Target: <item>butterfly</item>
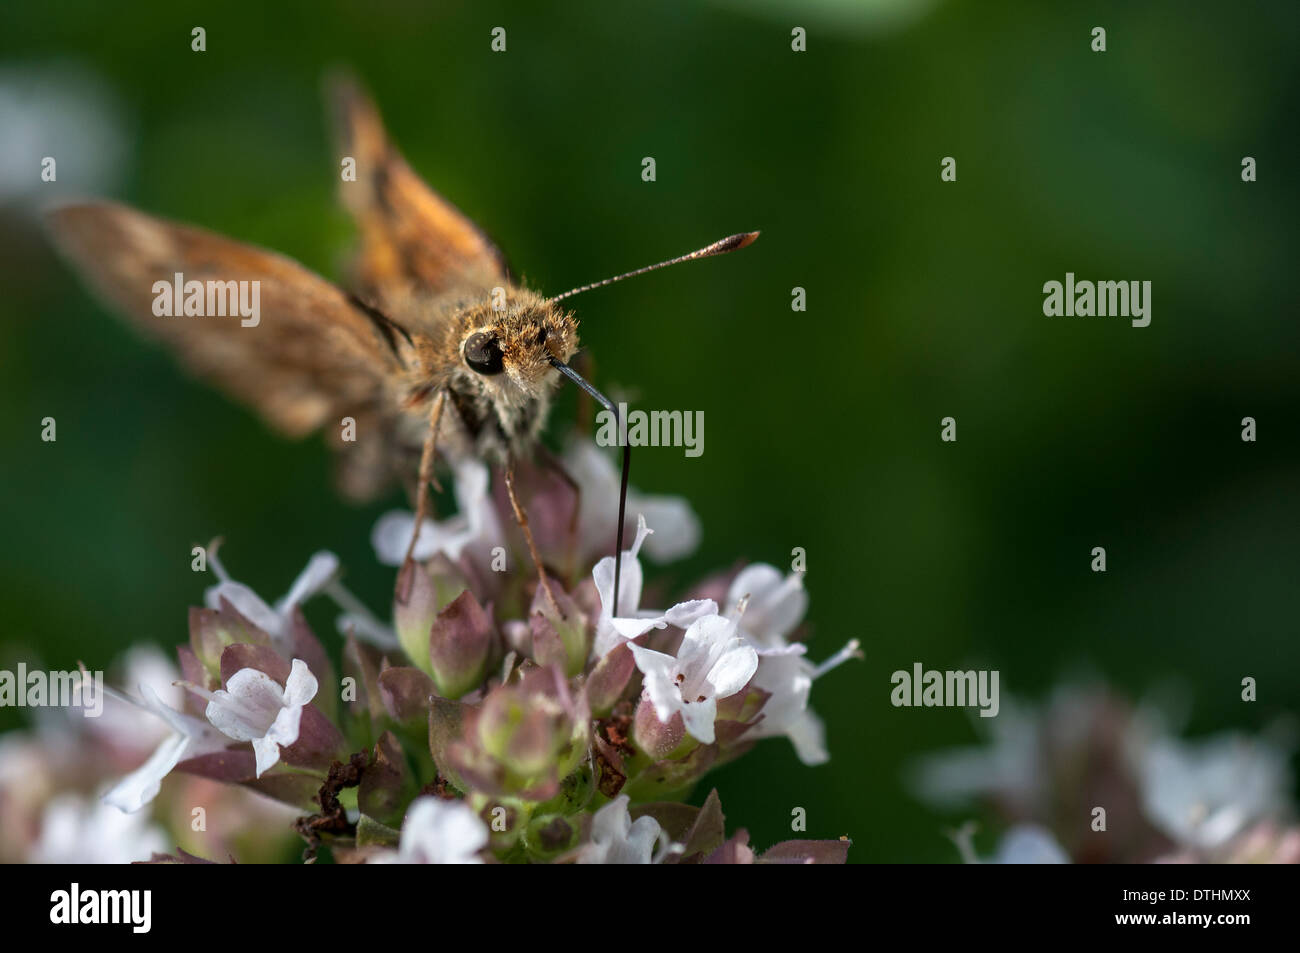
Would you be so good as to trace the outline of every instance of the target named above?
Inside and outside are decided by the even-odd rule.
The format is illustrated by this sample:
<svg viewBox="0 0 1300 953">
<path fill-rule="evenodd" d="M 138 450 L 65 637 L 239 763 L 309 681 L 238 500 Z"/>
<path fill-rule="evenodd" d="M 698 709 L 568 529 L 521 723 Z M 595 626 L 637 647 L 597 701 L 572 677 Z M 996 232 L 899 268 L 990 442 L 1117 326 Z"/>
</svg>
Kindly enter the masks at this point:
<svg viewBox="0 0 1300 953">
<path fill-rule="evenodd" d="M 93 288 L 146 333 L 166 343 L 188 369 L 252 409 L 277 431 L 295 438 L 323 429 L 336 449 L 338 485 L 345 496 L 362 502 L 379 496 L 396 478 L 412 486 L 417 519 L 405 561 L 410 562 L 439 459 L 451 462 L 470 455 L 501 466 L 510 501 L 547 598 L 560 614 L 515 486 L 515 465 L 536 447 L 558 384 L 566 377 L 618 418 L 618 408 L 570 365 L 579 349 L 578 320 L 562 303 L 577 294 L 666 266 L 736 250 L 754 242 L 758 232 L 740 233 L 676 258 L 548 297 L 515 282 L 505 257 L 477 225 L 422 181 L 390 141 L 374 104 L 352 79 L 337 76 L 330 85 L 341 159 L 341 198 L 359 229 L 359 241 L 346 290 L 282 255 L 107 201 L 65 205 L 51 212 L 47 221 L 56 243 Z M 621 568 L 630 449 L 624 439 L 616 550 L 615 607 Z M 347 440 L 346 420 L 366 439 Z"/>
</svg>

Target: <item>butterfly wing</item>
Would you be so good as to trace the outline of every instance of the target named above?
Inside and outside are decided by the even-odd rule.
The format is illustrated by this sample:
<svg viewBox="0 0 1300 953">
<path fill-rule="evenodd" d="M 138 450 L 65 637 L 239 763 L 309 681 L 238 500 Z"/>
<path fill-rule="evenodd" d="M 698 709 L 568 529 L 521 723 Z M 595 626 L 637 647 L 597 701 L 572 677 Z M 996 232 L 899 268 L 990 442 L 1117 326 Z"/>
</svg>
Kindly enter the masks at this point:
<svg viewBox="0 0 1300 953">
<path fill-rule="evenodd" d="M 353 80 L 338 76 L 330 84 L 341 155 L 355 160 L 356 180 L 341 182 L 341 199 L 355 219 L 362 234 L 353 276 L 360 296 L 392 314 L 401 314 L 413 296 L 425 298 L 463 287 L 481 290 L 507 284 L 510 275 L 503 255 L 470 219 L 426 185 L 389 141 L 376 107 Z"/>
<path fill-rule="evenodd" d="M 188 368 L 256 411 L 275 428 L 291 436 L 304 435 L 332 422 L 336 431 L 342 416 L 364 417 L 383 413 L 391 406 L 390 383 L 403 369 L 408 345 L 399 328 L 359 304 L 334 285 L 287 258 L 192 227 L 164 221 L 115 203 L 66 205 L 50 214 L 49 225 L 57 244 L 97 290 L 145 332 L 171 346 Z M 183 315 L 183 301 L 172 301 L 172 316 L 155 314 L 163 283 L 174 286 L 178 272 L 188 282 L 246 282 L 249 305 L 256 286 L 258 309 L 256 325 L 227 305 L 227 315 Z"/>
</svg>

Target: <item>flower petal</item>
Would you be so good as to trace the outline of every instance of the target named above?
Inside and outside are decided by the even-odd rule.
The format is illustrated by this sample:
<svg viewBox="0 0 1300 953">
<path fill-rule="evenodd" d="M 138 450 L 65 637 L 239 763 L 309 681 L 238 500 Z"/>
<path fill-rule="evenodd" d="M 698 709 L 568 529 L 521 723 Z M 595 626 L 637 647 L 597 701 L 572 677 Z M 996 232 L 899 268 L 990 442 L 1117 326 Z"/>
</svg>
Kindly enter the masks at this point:
<svg viewBox="0 0 1300 953">
<path fill-rule="evenodd" d="M 807 609 L 808 597 L 800 573 L 783 574 L 776 568 L 766 564 L 754 564 L 741 571 L 731 585 L 728 595 L 729 607 L 748 595 L 748 601 L 741 626 L 761 646 L 780 646 L 801 621 Z"/>
<path fill-rule="evenodd" d="M 476 853 L 487 845 L 489 836 L 486 826 L 467 804 L 459 801 L 447 801 L 428 795 L 415 798 L 408 811 L 401 833 L 397 860 L 404 863 L 453 863 L 457 864 L 482 863 Z"/>
<path fill-rule="evenodd" d="M 747 684 L 754 674 L 758 666 L 758 655 L 754 648 L 738 638 L 728 644 L 709 672 L 707 679 L 714 689 L 715 697 L 724 698 L 737 692 Z"/>
<path fill-rule="evenodd" d="M 190 738 L 181 734 L 171 734 L 164 739 L 144 764 L 117 782 L 103 797 L 104 801 L 126 813 L 133 813 L 140 810 L 154 800 L 159 793 L 161 782 L 184 757 L 190 744 Z"/>
<path fill-rule="evenodd" d="M 667 723 L 683 706 L 681 693 L 672 675 L 672 671 L 677 661 L 671 656 L 645 648 L 630 642 L 626 643 L 632 652 L 638 669 L 642 670 L 644 688 L 660 720 Z"/>
<path fill-rule="evenodd" d="M 293 608 L 303 603 L 330 583 L 339 570 L 339 560 L 332 552 L 320 551 L 313 555 L 307 565 L 295 580 L 288 594 L 276 604 L 276 612 L 282 619 L 287 617 Z"/>
<path fill-rule="evenodd" d="M 647 556 L 656 563 L 664 563 L 687 557 L 697 549 L 702 535 L 700 521 L 688 502 L 684 498 L 671 496 L 643 496 L 629 491 L 628 508 L 638 511 L 645 516 L 646 521 L 657 528 L 655 535 L 646 540 L 644 549 Z"/>
<path fill-rule="evenodd" d="M 830 758 L 826 744 L 826 734 L 824 722 L 810 709 L 806 709 L 793 718 L 787 725 L 786 733 L 790 739 L 801 762 L 810 766 L 826 763 Z"/>
<path fill-rule="evenodd" d="M 293 659 L 292 667 L 284 688 L 284 704 L 288 706 L 295 706 L 300 707 L 308 703 L 316 696 L 318 689 L 318 681 L 302 659 Z"/>
<path fill-rule="evenodd" d="M 705 744 L 712 744 L 715 739 L 716 699 L 706 696 L 704 701 L 690 701 L 681 705 L 680 710 L 687 732 L 693 737 Z"/>
<path fill-rule="evenodd" d="M 273 637 L 279 634 L 282 624 L 280 616 L 246 585 L 232 581 L 223 581 L 205 591 L 204 598 L 206 607 L 216 610 L 221 608 L 221 600 L 224 599 L 250 622 Z"/>
<path fill-rule="evenodd" d="M 253 746 L 256 762 L 256 776 L 259 778 L 280 760 L 280 748 L 276 740 L 268 735 L 260 738 L 253 739 Z"/>
<path fill-rule="evenodd" d="M 668 609 L 663 617 L 670 625 L 685 629 L 698 620 L 706 616 L 717 614 L 718 610 L 717 604 L 711 599 L 698 599 L 676 604 Z"/>
<path fill-rule="evenodd" d="M 238 741 L 248 741 L 265 736 L 283 705 L 283 690 L 269 675 L 256 669 L 246 668 L 240 670 L 227 681 L 227 689 L 212 692 L 205 714 L 209 721 L 223 733 Z"/>
</svg>

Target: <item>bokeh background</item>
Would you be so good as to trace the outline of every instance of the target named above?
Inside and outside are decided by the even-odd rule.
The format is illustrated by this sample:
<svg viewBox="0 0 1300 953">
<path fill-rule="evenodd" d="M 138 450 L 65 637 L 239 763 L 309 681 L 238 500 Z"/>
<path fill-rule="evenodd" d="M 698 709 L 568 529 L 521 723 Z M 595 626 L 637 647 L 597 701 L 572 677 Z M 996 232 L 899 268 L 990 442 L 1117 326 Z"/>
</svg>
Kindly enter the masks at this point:
<svg viewBox="0 0 1300 953">
<path fill-rule="evenodd" d="M 659 577 L 681 584 L 742 558 L 786 564 L 793 546 L 807 549 L 813 658 L 860 637 L 867 658 L 817 683 L 812 703 L 828 723 L 832 762 L 806 769 L 780 739 L 713 775 L 731 824 L 747 826 L 758 846 L 788 837 L 791 808 L 807 808 L 809 836 L 853 836 L 853 861 L 956 860 L 943 832 L 955 819 L 926 809 L 903 787 L 903 767 L 918 753 L 973 740 L 976 721 L 960 710 L 891 708 L 889 676 L 895 669 L 997 667 L 1005 697 L 1039 698 L 1080 667 L 1135 697 L 1175 682 L 1190 701 L 1190 733 L 1261 728 L 1300 699 L 1297 603 L 1300 536 L 1300 346 L 1295 283 L 1299 7 L 1292 3 L 789 2 L 661 4 L 372 1 L 368 3 L 6 3 L 0 13 L 3 258 L 0 262 L 0 601 L 5 659 L 101 667 L 135 641 L 174 646 L 206 580 L 189 571 L 190 547 L 224 534 L 226 565 L 269 599 L 282 593 L 313 550 L 328 547 L 344 559 L 349 585 L 377 610 L 387 606 L 393 581 L 367 543 L 373 519 L 401 497 L 356 509 L 333 497 L 322 442 L 285 443 L 112 318 L 44 246 L 33 211 L 38 203 L 94 192 L 276 249 L 336 278 L 352 233 L 334 198 L 338 170 L 319 91 L 324 69 L 347 64 L 370 86 L 411 165 L 491 233 L 532 285 L 549 293 L 655 261 L 739 230 L 762 228 L 762 241 L 738 255 L 673 269 L 575 299 L 598 384 L 646 407 L 705 411 L 705 455 L 653 448 L 636 454 L 635 485 L 690 498 L 705 524 L 701 550 Z M 1154 320 L 1142 330 L 1119 318 L 1045 318 L 1041 285 L 1069 271 L 1082 278 L 1151 280 Z M 576 403 L 567 395 L 553 418 L 553 436 L 572 426 Z M 57 155 L 59 182 L 39 183 L 39 157 Z M 1240 678 L 1260 679 L 1260 701 L 1241 703 Z M 958 419 L 958 442 L 940 443 L 940 418 Z M 491 27 L 507 28 L 508 53 L 489 51 Z M 1090 572 L 1090 548 L 1107 547 L 1108 572 Z M 1241 442 L 1241 417 L 1257 418 L 1259 442 Z M 39 441 L 42 417 L 57 417 L 57 443 Z M 791 313 L 791 287 L 807 288 L 808 312 Z M 940 182 L 941 157 L 957 158 L 958 181 Z M 1258 182 L 1241 182 L 1242 156 L 1257 158 Z M 808 29 L 808 52 L 790 51 L 794 25 Z M 1092 27 L 1107 28 L 1108 52 L 1090 51 Z M 641 157 L 656 157 L 658 181 L 641 181 Z M 194 25 L 207 28 L 207 52 L 190 51 Z"/>
</svg>

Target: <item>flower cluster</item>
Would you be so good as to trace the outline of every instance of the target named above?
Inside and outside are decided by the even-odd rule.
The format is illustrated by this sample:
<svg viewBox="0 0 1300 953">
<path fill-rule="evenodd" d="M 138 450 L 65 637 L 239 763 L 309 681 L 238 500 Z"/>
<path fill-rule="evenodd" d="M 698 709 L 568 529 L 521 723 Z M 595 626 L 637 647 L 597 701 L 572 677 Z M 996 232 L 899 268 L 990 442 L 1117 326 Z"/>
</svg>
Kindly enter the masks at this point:
<svg viewBox="0 0 1300 953">
<path fill-rule="evenodd" d="M 146 708 L 109 702 L 97 718 L 84 717 L 79 708 L 37 708 L 32 728 L 0 734 L 0 863 L 122 863 L 148 859 L 152 852 L 176 849 L 222 858 L 236 856 L 248 862 L 266 862 L 293 856 L 295 836 L 289 826 L 299 811 L 245 789 L 192 775 L 177 775 L 153 795 L 147 809 L 126 813 L 103 797 L 125 774 L 145 762 L 172 731 L 167 722 Z M 181 673 L 157 648 L 137 646 L 128 651 L 113 674 L 167 711 L 181 705 L 185 693 L 176 683 Z"/>
<path fill-rule="evenodd" d="M 189 642 L 178 649 L 181 697 L 167 701 L 147 684 L 116 697 L 155 719 L 163 733 L 151 755 L 104 793 L 104 802 L 126 813 L 141 811 L 176 772 L 249 788 L 295 808 L 308 860 L 325 851 L 336 861 L 438 863 L 513 862 L 646 863 L 843 862 L 848 839 L 788 841 L 757 852 L 740 829 L 728 837 L 716 791 L 697 809 L 682 800 L 709 770 L 744 753 L 760 739 L 783 734 L 810 765 L 827 760 L 824 727 L 808 705 L 814 679 L 859 652 L 855 641 L 820 666 L 810 662 L 796 632 L 808 605 L 801 574 L 758 564 L 709 581 L 665 609 L 651 609 L 641 558 L 672 559 L 692 550 L 700 537 L 698 521 L 683 501 L 630 494 L 628 511 L 638 515 L 622 560 L 617 600 L 613 556 L 593 560 L 613 539 L 614 469 L 592 445 L 575 441 L 558 467 L 521 470 L 516 480 L 547 572 L 540 580 L 486 466 L 469 460 L 454 470 L 457 516 L 419 526 L 412 561 L 402 560 L 416 526 L 410 513 L 392 512 L 378 520 L 372 540 L 378 559 L 397 568 L 391 626 L 375 616 L 343 586 L 336 557 L 318 552 L 282 599 L 270 604 L 230 576 L 215 546 L 206 557 L 217 580 L 189 617 Z M 339 605 L 340 669 L 307 622 L 301 606 L 319 594 Z"/>
<path fill-rule="evenodd" d="M 910 782 L 920 797 L 943 809 L 983 802 L 1008 825 L 989 861 L 999 863 L 1226 863 L 1249 862 L 1300 863 L 1300 827 L 1295 826 L 1288 764 L 1290 741 L 1282 724 L 1272 738 L 1226 733 L 1192 743 L 1177 737 L 1164 710 L 1154 705 L 1132 707 L 1101 686 L 1070 685 L 1060 689 L 1040 708 L 1004 703 L 1001 715 L 987 726 L 989 745 L 932 754 L 914 764 Z M 972 822 L 952 833 L 960 854 L 968 862 L 978 862 Z"/>
</svg>

